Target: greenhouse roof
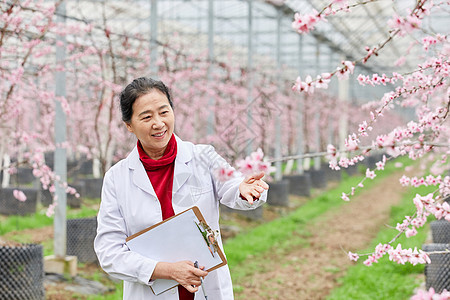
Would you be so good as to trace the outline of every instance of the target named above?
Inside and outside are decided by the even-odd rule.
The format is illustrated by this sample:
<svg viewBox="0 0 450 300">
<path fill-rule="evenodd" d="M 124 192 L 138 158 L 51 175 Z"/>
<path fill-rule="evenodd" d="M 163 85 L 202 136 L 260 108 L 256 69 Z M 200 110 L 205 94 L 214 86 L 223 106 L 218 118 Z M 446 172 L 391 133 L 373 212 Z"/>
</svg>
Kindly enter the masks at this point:
<svg viewBox="0 0 450 300">
<path fill-rule="evenodd" d="M 156 3 L 158 19 L 158 42 L 168 48 L 181 43 L 185 52 L 207 53 L 211 50 L 216 61 L 227 61 L 231 56 L 233 61 L 244 67 L 252 64 L 252 68 L 258 67 L 275 68 L 279 65 L 287 66 L 286 76 L 295 80 L 297 75 L 316 74 L 334 71 L 342 60 L 360 61 L 367 53 L 366 46 L 372 48 L 386 42 L 378 57 L 369 59 L 365 64 L 358 63 L 358 72 L 388 74 L 394 72 L 410 71 L 417 67 L 418 59 L 423 59 L 426 51 L 415 50 L 410 52 L 410 46 L 428 33 L 450 28 L 450 19 L 445 11 L 436 13 L 432 17 L 423 20 L 428 32 L 416 32 L 389 41 L 390 28 L 387 23 L 394 13 L 404 16 L 407 9 L 413 9 L 417 2 L 410 0 L 389 0 L 369 1 L 365 4 L 350 8 L 352 13 L 339 12 L 326 18 L 326 22 L 322 22 L 309 34 L 300 35 L 291 27 L 295 12 L 306 14 L 322 10 L 328 3 L 323 0 L 255 0 L 251 1 L 237 0 L 154 0 L 106 1 L 87 0 L 83 1 L 69 1 L 68 14 L 76 18 L 100 23 L 104 15 L 112 27 L 122 31 L 138 33 L 148 40 L 152 33 L 151 17 L 152 3 Z M 395 65 L 396 61 L 408 53 L 406 63 L 401 67 Z M 102 14 L 102 4 L 106 8 Z M 352 5 L 357 2 L 348 2 Z"/>
</svg>

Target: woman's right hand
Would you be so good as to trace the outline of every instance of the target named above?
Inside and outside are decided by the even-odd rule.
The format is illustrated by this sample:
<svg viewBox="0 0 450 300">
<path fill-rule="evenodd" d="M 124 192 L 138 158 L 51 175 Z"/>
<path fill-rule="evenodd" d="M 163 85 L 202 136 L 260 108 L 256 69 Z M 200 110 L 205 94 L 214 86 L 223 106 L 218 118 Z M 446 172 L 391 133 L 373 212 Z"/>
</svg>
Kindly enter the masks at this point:
<svg viewBox="0 0 450 300">
<path fill-rule="evenodd" d="M 176 281 L 186 288 L 189 292 L 193 293 L 197 292 L 201 283 L 200 277 L 204 277 L 208 275 L 208 271 L 204 271 L 204 267 L 196 268 L 194 267 L 194 263 L 190 261 L 181 261 L 173 263 L 163 262 L 158 262 L 152 275 L 151 279 L 171 279 Z"/>
</svg>

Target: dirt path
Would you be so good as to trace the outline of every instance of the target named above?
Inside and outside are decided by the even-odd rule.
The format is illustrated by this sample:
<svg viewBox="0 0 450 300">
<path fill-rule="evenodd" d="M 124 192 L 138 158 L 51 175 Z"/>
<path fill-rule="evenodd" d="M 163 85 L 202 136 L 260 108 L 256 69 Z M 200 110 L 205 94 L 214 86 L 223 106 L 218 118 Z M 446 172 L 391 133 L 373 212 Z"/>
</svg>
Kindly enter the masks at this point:
<svg viewBox="0 0 450 300">
<path fill-rule="evenodd" d="M 21 238 L 26 238 L 29 240 L 28 242 L 37 244 L 42 243 L 50 239 L 53 239 L 53 226 L 47 226 L 37 229 L 26 229 L 18 231 L 13 231 L 6 234 L 4 236 L 5 239 L 14 239 L 15 235 L 19 234 L 23 237 Z"/>
<path fill-rule="evenodd" d="M 272 254 L 267 257 L 267 261 L 278 261 L 274 269 L 269 272 L 256 274 L 240 285 L 244 288 L 243 292 L 236 295 L 236 299 L 256 300 L 267 299 L 324 299 L 337 284 L 336 281 L 353 262 L 349 261 L 346 252 L 366 248 L 382 226 L 387 222 L 391 206 L 400 203 L 404 190 L 399 187 L 398 180 L 404 172 L 397 172 L 381 181 L 371 189 L 363 192 L 336 210 L 328 212 L 308 228 L 313 234 L 308 240 L 310 247 L 294 249 L 291 253 L 282 257 Z"/>
</svg>

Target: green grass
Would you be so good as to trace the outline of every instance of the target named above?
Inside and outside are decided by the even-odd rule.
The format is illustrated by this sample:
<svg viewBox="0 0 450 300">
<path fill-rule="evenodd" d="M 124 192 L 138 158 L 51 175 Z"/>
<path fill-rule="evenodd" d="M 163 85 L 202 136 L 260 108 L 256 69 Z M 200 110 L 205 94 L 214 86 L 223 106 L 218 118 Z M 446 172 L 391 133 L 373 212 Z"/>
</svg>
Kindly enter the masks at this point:
<svg viewBox="0 0 450 300">
<path fill-rule="evenodd" d="M 424 266 L 420 265 L 413 266 L 409 263 L 402 265 L 389 261 L 387 254 L 380 261 L 380 262 L 369 267 L 362 264 L 366 257 L 361 257 L 359 262 L 348 269 L 347 274 L 339 280 L 340 287 L 333 290 L 327 300 L 356 299 L 368 299 L 373 300 L 380 299 L 409 299 L 412 295 L 413 291 L 420 283 L 418 275 L 423 274 Z M 415 189 L 411 189 L 404 196 L 400 205 L 392 207 L 389 225 L 393 226 L 402 221 L 406 215 L 411 215 L 415 209 L 412 200 L 416 193 L 423 195 L 433 191 L 436 187 L 423 187 Z M 427 233 L 427 227 L 420 229 L 417 235 L 408 239 L 404 235 L 393 244 L 394 248 L 399 242 L 403 249 L 418 247 L 419 249 L 426 239 Z M 370 253 L 378 243 L 387 243 L 398 233 L 395 229 L 385 228 L 379 232 L 378 236 L 374 239 L 370 248 L 359 252 L 364 253 Z"/>
<path fill-rule="evenodd" d="M 112 292 L 101 295 L 96 295 L 90 296 L 86 299 L 89 300 L 119 300 L 123 298 L 123 282 L 118 282 L 120 283 L 116 283 L 113 285 L 107 285 L 110 287 L 114 289 L 114 291 Z"/>
<path fill-rule="evenodd" d="M 350 191 L 351 187 L 356 186 L 364 176 L 349 177 L 345 176 L 339 185 L 335 188 L 326 192 L 319 196 L 308 201 L 298 209 L 287 216 L 256 227 L 248 232 L 237 236 L 227 241 L 224 246 L 233 281 L 236 283 L 255 272 L 260 272 L 264 270 L 266 264 L 264 254 L 269 251 L 282 254 L 285 253 L 294 246 L 302 245 L 303 247 L 307 247 L 305 238 L 311 234 L 305 230 L 307 224 L 327 211 L 345 203 L 341 198 L 341 193 Z M 384 172 L 380 172 L 374 180 L 366 180 L 364 183 L 366 189 L 368 189 L 380 180 L 398 170 L 392 162 L 386 165 Z M 238 284 L 235 284 L 235 292 L 239 292 L 241 288 Z M 407 162 L 406 158 L 396 161 Z M 358 194 L 360 189 L 356 189 Z"/>
<path fill-rule="evenodd" d="M 0 218 L 0 236 L 12 231 L 15 231 L 27 229 L 41 228 L 47 226 L 53 225 L 53 217 L 47 217 L 45 213 L 45 209 L 41 209 L 36 213 L 24 216 L 16 215 L 5 217 Z M 79 209 L 67 209 L 67 219 L 84 218 L 96 216 L 98 209 L 95 209 L 83 206 Z"/>
<path fill-rule="evenodd" d="M 98 270 L 93 274 L 89 276 L 82 276 L 87 279 L 96 281 L 100 282 L 105 286 L 111 289 L 113 291 L 100 295 L 92 295 L 87 297 L 86 299 L 89 300 L 118 300 L 123 298 L 123 283 L 122 281 L 116 282 L 114 282 L 107 278 L 107 274 L 100 270 Z"/>
</svg>

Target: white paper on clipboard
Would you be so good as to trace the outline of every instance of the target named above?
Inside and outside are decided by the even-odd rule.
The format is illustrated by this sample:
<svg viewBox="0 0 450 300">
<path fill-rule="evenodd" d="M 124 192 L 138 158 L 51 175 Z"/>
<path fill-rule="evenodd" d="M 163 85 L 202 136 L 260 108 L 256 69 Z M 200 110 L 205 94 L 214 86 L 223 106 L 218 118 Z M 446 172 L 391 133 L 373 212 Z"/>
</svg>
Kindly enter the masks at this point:
<svg viewBox="0 0 450 300">
<path fill-rule="evenodd" d="M 205 270 L 211 271 L 227 263 L 223 253 L 220 248 L 212 255 L 204 238 L 197 225 L 201 219 L 204 223 L 204 219 L 197 207 L 193 207 L 141 232 L 129 237 L 126 243 L 130 250 L 157 261 L 172 262 L 187 260 L 194 262 L 198 261 L 200 266 L 205 266 Z M 175 280 L 156 279 L 150 287 L 156 295 L 158 295 L 179 284 Z"/>
</svg>

